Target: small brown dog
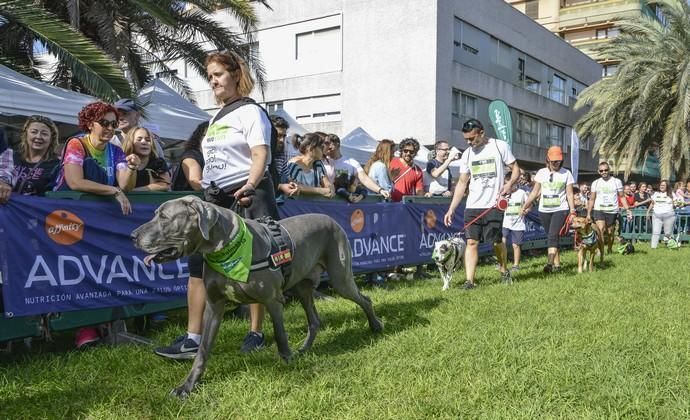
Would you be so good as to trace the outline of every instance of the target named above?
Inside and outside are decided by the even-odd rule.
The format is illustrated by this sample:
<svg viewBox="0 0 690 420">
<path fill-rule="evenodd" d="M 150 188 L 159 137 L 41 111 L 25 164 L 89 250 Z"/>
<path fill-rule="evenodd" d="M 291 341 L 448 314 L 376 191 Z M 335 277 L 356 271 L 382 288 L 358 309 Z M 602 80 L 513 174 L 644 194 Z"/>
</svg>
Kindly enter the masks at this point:
<svg viewBox="0 0 690 420">
<path fill-rule="evenodd" d="M 598 248 L 600 255 L 600 262 L 603 262 L 604 248 L 603 234 L 595 223 L 588 221 L 586 217 L 577 216 L 572 219 L 571 226 L 577 233 L 576 239 L 580 242 L 576 243 L 578 254 L 578 273 L 582 273 L 584 268 L 588 266 L 590 273 L 594 270 L 593 265 L 596 252 Z"/>
</svg>

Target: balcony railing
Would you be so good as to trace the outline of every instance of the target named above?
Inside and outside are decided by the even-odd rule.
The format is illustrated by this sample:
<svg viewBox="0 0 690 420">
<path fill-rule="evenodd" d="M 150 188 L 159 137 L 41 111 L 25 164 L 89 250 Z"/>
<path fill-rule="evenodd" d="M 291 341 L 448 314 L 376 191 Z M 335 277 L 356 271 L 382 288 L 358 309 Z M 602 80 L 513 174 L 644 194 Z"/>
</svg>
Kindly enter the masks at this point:
<svg viewBox="0 0 690 420">
<path fill-rule="evenodd" d="M 560 11 L 560 28 L 567 28 L 589 26 L 604 22 L 618 20 L 623 18 L 639 16 L 642 14 L 641 5 L 639 0 L 614 0 L 584 1 L 578 2 L 574 0 L 561 4 L 565 4 Z"/>
</svg>

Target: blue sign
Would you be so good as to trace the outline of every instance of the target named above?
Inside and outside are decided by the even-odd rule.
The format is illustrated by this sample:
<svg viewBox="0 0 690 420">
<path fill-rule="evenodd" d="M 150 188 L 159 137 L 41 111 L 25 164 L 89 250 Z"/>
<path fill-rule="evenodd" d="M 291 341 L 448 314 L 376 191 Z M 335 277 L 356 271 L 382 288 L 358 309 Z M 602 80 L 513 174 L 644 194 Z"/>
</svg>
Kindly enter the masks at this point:
<svg viewBox="0 0 690 420">
<path fill-rule="evenodd" d="M 0 268 L 2 275 L 2 292 L 6 317 L 21 316 L 167 301 L 186 296 L 188 269 L 185 259 L 149 267 L 144 264 L 144 254 L 133 246 L 129 235 L 135 228 L 151 219 L 157 205 L 133 204 L 133 215 L 123 216 L 118 203 L 53 199 L 13 195 L 9 203 L 0 207 Z M 396 203 L 368 203 L 350 204 L 340 201 L 310 201 L 288 200 L 279 208 L 282 218 L 311 213 L 320 213 L 330 215 L 346 232 L 352 251 L 354 272 L 363 272 L 389 269 L 397 265 L 416 265 L 429 262 L 435 242 L 456 234 L 463 225 L 463 208 L 457 210 L 452 227 L 447 227 L 442 223 L 448 204 Z M 525 240 L 544 238 L 544 233 L 535 211 L 528 216 Z M 492 244 L 482 244 L 480 252 L 490 251 Z"/>
<path fill-rule="evenodd" d="M 2 288 L 5 316 L 22 316 L 46 313 L 119 306 L 135 303 L 161 302 L 186 296 L 188 273 L 186 260 L 148 266 L 143 263 L 144 254 L 133 246 L 130 234 L 134 229 L 151 218 L 157 205 L 133 204 L 133 214 L 124 217 L 117 203 L 64 200 L 13 195 L 8 204 L 0 207 L 0 266 L 3 281 Z"/>
</svg>

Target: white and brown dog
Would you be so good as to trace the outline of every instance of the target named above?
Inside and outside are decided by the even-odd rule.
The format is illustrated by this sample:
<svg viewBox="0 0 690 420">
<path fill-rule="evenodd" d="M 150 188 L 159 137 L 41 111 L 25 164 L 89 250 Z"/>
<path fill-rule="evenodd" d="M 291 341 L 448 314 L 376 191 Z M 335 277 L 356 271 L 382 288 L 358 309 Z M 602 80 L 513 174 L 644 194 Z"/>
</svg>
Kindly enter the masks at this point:
<svg viewBox="0 0 690 420">
<path fill-rule="evenodd" d="M 435 242 L 434 250 L 432 254 L 432 258 L 438 267 L 444 283 L 442 290 L 449 289 L 453 274 L 458 270 L 462 269 L 466 244 L 465 240 L 458 236 L 448 239 Z"/>
</svg>

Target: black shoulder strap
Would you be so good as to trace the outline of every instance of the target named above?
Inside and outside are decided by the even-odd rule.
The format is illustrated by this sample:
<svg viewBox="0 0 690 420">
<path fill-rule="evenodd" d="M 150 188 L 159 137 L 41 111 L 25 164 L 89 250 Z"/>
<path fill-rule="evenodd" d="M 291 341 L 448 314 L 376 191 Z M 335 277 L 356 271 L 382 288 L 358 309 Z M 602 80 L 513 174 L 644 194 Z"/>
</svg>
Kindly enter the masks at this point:
<svg viewBox="0 0 690 420">
<path fill-rule="evenodd" d="M 214 123 L 222 118 L 226 115 L 242 106 L 249 104 L 257 104 L 252 98 L 247 97 L 243 97 L 234 101 L 229 104 L 225 105 L 213 118 L 210 123 L 210 125 L 214 124 Z"/>
</svg>

